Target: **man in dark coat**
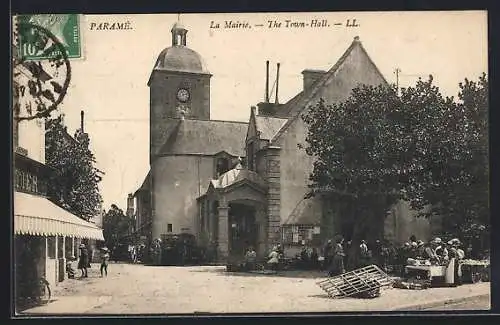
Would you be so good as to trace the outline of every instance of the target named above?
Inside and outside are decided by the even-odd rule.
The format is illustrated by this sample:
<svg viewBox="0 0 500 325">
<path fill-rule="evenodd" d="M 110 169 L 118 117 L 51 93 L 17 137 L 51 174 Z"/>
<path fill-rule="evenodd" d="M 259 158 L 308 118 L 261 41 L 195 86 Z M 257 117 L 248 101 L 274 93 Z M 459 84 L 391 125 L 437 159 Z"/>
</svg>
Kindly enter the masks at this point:
<svg viewBox="0 0 500 325">
<path fill-rule="evenodd" d="M 88 277 L 87 269 L 89 261 L 88 255 L 88 251 L 85 246 L 84 244 L 80 244 L 79 248 L 80 252 L 80 255 L 78 265 L 78 269 L 82 270 L 81 271 L 81 278 L 86 277 L 84 278 Z"/>
<path fill-rule="evenodd" d="M 328 270 L 328 275 L 331 277 L 345 273 L 344 258 L 345 256 L 343 248 L 343 239 L 340 235 L 335 238 L 335 245 L 333 251 L 334 254 Z"/>
<path fill-rule="evenodd" d="M 333 241 L 329 239 L 323 250 L 324 264 L 324 268 L 326 268 L 330 266 L 332 261 L 334 251 L 334 247 L 332 242 Z"/>
</svg>

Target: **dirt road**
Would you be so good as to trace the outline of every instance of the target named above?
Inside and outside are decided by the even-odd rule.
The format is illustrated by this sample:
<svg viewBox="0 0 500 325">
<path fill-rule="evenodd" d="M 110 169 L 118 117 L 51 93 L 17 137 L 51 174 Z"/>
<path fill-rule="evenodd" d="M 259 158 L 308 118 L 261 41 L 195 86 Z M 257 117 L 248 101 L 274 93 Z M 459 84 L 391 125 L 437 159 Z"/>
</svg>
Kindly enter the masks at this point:
<svg viewBox="0 0 500 325">
<path fill-rule="evenodd" d="M 490 293 L 490 283 L 482 283 L 454 288 L 436 288 L 424 290 L 412 290 L 390 289 L 382 291 L 382 296 L 374 299 L 331 299 L 315 284 L 325 276 L 321 273 L 293 272 L 278 276 L 267 276 L 251 274 L 242 275 L 226 273 L 224 267 L 207 266 L 185 267 L 161 267 L 112 263 L 109 267 L 109 274 L 107 278 L 99 278 L 97 266 L 90 268 L 89 278 L 81 280 L 66 280 L 58 285 L 54 291 L 55 301 L 47 305 L 30 310 L 29 313 L 53 314 L 67 313 L 100 314 L 160 314 L 199 313 L 244 313 L 267 312 L 308 312 L 385 311 L 400 309 L 406 306 L 445 300 Z"/>
</svg>

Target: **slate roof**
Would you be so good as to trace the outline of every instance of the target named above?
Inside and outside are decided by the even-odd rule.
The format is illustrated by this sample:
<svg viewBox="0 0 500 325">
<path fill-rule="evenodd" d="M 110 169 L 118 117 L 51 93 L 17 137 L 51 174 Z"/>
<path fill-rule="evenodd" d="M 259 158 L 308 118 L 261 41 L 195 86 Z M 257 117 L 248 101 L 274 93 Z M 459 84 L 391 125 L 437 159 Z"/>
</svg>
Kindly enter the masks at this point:
<svg viewBox="0 0 500 325">
<path fill-rule="evenodd" d="M 211 180 L 212 187 L 220 189 L 228 187 L 238 182 L 246 179 L 250 181 L 259 185 L 264 188 L 267 186 L 265 182 L 256 172 L 243 168 L 240 163 L 236 167 L 230 170 L 223 174 L 216 180 Z"/>
<path fill-rule="evenodd" d="M 355 37 L 352 43 L 333 67 L 329 70 L 311 86 L 310 90 L 301 92 L 286 104 L 286 109 L 290 117 L 285 124 L 271 140 L 271 142 L 276 142 L 286 130 L 296 119 L 300 117 L 301 112 L 307 108 L 309 103 L 314 97 L 328 82 L 336 77 L 336 72 L 342 65 L 347 58 L 356 47 L 359 47 L 364 53 L 385 82 L 387 82 L 362 45 L 358 37 Z"/>
<path fill-rule="evenodd" d="M 137 190 L 134 194 L 134 196 L 138 194 L 138 192 L 143 191 L 147 191 L 150 189 L 151 185 L 151 170 L 149 170 L 148 173 L 145 178 L 141 186 Z"/>
<path fill-rule="evenodd" d="M 182 46 L 173 46 L 163 50 L 159 55 L 155 64 L 154 69 L 155 70 L 176 71 L 203 74 L 209 74 L 209 72 L 204 61 L 200 55 L 196 52 L 188 47 Z"/>
<path fill-rule="evenodd" d="M 289 216 L 287 216 L 283 224 L 286 225 L 304 225 L 321 224 L 321 215 L 320 211 L 315 211 L 315 205 L 313 199 L 302 199 L 297 205 Z"/>
<path fill-rule="evenodd" d="M 244 122 L 229 121 L 184 119 L 186 120 L 179 120 L 179 123 L 158 154 L 195 154 L 214 155 L 219 152 L 224 151 L 234 156 L 245 156 L 245 139 L 248 126 L 248 123 Z"/>
<path fill-rule="evenodd" d="M 295 105 L 304 95 L 304 91 L 301 91 L 295 96 L 287 102 L 285 103 L 283 107 L 281 107 L 279 112 L 280 116 L 286 117 L 290 117 L 291 111 L 292 108 L 296 106 Z"/>
<path fill-rule="evenodd" d="M 258 132 L 260 132 L 260 138 L 264 140 L 271 140 L 281 128 L 287 121 L 288 119 L 265 116 L 261 116 L 257 115 L 255 118 L 256 127 Z"/>
</svg>

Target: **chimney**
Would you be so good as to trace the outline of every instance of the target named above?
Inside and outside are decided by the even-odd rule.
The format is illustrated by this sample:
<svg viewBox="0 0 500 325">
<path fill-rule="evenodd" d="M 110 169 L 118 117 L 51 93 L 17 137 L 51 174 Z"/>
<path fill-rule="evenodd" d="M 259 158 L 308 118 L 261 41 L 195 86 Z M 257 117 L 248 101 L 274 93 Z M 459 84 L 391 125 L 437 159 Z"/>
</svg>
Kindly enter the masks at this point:
<svg viewBox="0 0 500 325">
<path fill-rule="evenodd" d="M 256 107 L 255 106 L 251 106 L 251 112 L 253 115 L 257 115 Z"/>
<path fill-rule="evenodd" d="M 81 125 L 80 130 L 81 128 L 81 133 L 84 133 L 84 112 L 82 109 L 81 114 Z"/>
<path fill-rule="evenodd" d="M 129 193 L 127 199 L 127 216 L 132 217 L 134 212 L 134 199 L 133 194 Z"/>
<path fill-rule="evenodd" d="M 278 98 L 279 80 L 279 75 L 280 67 L 280 63 L 277 63 L 277 68 L 276 85 L 276 91 L 275 100 L 275 104 L 278 104 L 279 103 Z"/>
<path fill-rule="evenodd" d="M 265 94 L 265 103 L 268 103 L 269 101 L 269 62 L 267 59 L 266 64 L 266 77 Z"/>
<path fill-rule="evenodd" d="M 303 90 L 306 91 L 310 89 L 312 85 L 322 77 L 323 77 L 326 72 L 327 71 L 321 70 L 317 70 L 307 69 L 303 71 L 302 70 L 303 78 Z"/>
</svg>

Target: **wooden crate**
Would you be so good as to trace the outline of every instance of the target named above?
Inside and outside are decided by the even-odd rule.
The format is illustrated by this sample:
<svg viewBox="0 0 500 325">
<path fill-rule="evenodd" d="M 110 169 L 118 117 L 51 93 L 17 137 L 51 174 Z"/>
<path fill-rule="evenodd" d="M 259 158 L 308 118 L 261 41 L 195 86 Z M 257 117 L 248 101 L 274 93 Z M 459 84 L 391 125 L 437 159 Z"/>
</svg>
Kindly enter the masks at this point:
<svg viewBox="0 0 500 325">
<path fill-rule="evenodd" d="M 321 281 L 316 283 L 331 297 L 334 298 L 342 298 L 352 296 L 356 296 L 365 293 L 378 293 L 382 287 L 391 286 L 395 280 L 392 279 L 376 265 L 371 265 L 358 269 L 330 278 Z"/>
</svg>

